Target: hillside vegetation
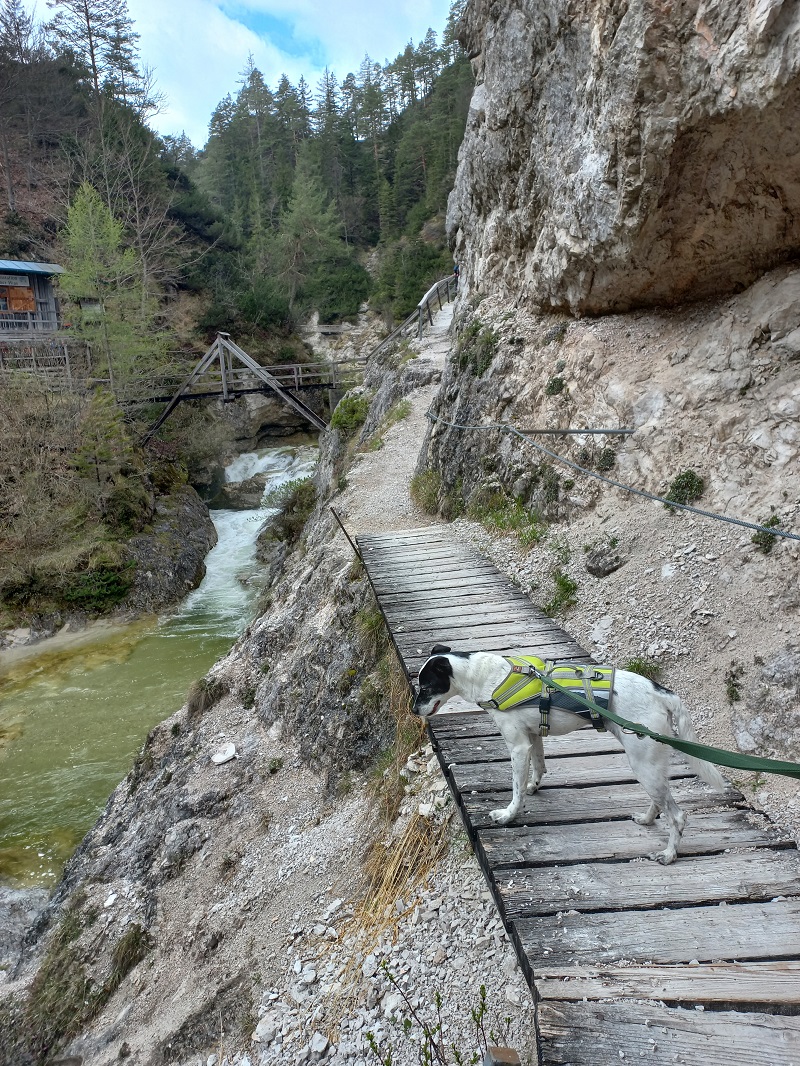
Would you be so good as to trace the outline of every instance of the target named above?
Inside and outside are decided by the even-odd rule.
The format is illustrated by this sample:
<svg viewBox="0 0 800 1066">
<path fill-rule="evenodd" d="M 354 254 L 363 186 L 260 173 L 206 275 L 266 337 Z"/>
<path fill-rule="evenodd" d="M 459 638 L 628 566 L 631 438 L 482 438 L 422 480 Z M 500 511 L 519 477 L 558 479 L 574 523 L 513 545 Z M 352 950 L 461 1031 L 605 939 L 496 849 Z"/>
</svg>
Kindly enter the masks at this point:
<svg viewBox="0 0 800 1066">
<path fill-rule="evenodd" d="M 315 89 L 282 76 L 272 89 L 250 59 L 236 88 L 211 115 L 208 144 L 197 150 L 184 135 L 159 137 L 148 125 L 161 100 L 139 52 L 138 36 L 124 0 L 57 0 L 50 21 L 39 25 L 19 0 L 0 3 L 0 166 L 4 204 L 0 212 L 0 258 L 55 262 L 66 268 L 58 283 L 65 329 L 78 370 L 93 382 L 91 394 L 53 396 L 21 378 L 0 386 L 3 442 L 0 463 L 0 625 L 25 624 L 35 613 L 76 610 L 101 613 L 123 603 L 137 568 L 123 548 L 130 536 L 151 532 L 159 495 L 168 495 L 227 442 L 202 411 L 181 411 L 163 433 L 168 446 L 144 452 L 136 442 L 156 409 L 119 404 L 151 382 L 183 377 L 218 330 L 231 331 L 263 364 L 305 360 L 309 353 L 294 329 L 314 313 L 324 323 L 352 317 L 368 304 L 388 320 L 408 313 L 429 283 L 453 267 L 445 246 L 443 215 L 454 174 L 472 86 L 471 66 L 455 39 L 456 2 L 440 42 L 433 30 L 382 67 L 368 58 L 341 82 L 329 70 Z"/>
</svg>

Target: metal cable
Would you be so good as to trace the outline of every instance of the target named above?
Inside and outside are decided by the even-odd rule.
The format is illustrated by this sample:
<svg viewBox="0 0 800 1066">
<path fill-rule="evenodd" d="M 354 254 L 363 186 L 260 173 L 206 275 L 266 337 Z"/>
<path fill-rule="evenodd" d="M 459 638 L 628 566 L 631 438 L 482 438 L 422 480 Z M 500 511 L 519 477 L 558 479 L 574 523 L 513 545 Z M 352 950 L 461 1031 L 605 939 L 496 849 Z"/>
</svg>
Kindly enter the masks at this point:
<svg viewBox="0 0 800 1066">
<path fill-rule="evenodd" d="M 579 472 L 628 493 L 703 517 L 778 537 L 800 542 L 800 535 L 774 527 L 767 527 L 707 511 L 684 504 L 678 503 L 645 491 L 628 486 L 583 467 L 569 459 L 559 455 L 530 439 L 507 423 L 491 423 L 484 425 L 472 425 L 450 422 L 434 414 L 429 410 L 426 415 L 431 421 L 462 430 L 497 430 L 515 435 L 526 444 Z"/>
</svg>

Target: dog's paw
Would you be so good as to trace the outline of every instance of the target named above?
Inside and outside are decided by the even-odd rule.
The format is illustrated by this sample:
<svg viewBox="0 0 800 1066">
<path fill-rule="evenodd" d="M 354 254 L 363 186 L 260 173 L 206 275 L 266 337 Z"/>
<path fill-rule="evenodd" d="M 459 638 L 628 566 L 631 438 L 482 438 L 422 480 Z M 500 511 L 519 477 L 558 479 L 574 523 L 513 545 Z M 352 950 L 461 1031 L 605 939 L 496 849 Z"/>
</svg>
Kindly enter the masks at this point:
<svg viewBox="0 0 800 1066">
<path fill-rule="evenodd" d="M 675 861 L 676 853 L 665 850 L 657 853 L 653 853 L 648 856 L 651 860 L 655 861 L 662 865 L 670 865 Z"/>
<path fill-rule="evenodd" d="M 648 814 L 638 814 L 634 813 L 631 817 L 636 824 L 643 826 L 651 826 L 655 823 L 655 818 L 649 817 Z"/>
<path fill-rule="evenodd" d="M 490 817 L 495 824 L 502 825 L 507 825 L 511 821 L 513 816 L 507 808 L 490 811 Z"/>
<path fill-rule="evenodd" d="M 526 788 L 526 792 L 528 795 L 532 795 L 536 793 L 540 786 L 541 782 L 540 780 L 530 781 Z"/>
</svg>

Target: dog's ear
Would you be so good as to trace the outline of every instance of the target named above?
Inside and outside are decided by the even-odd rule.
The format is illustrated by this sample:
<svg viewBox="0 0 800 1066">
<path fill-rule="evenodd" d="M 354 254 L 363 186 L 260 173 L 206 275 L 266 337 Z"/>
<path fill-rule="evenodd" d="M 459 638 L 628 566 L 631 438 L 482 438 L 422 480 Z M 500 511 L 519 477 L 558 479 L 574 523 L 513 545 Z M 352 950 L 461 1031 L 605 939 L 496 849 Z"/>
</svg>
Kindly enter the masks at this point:
<svg viewBox="0 0 800 1066">
<path fill-rule="evenodd" d="M 432 656 L 445 654 L 450 652 L 451 648 L 447 646 L 439 644 L 435 644 L 431 650 L 431 654 Z"/>
</svg>

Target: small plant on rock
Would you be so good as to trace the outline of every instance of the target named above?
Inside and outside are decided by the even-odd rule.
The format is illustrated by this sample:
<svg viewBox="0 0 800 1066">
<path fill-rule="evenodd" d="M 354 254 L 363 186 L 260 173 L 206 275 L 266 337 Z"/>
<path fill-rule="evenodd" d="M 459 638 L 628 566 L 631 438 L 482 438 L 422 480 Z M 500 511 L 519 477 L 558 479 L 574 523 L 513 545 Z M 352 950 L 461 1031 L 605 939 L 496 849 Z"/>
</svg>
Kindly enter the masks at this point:
<svg viewBox="0 0 800 1066">
<path fill-rule="evenodd" d="M 561 614 L 564 614 L 576 604 L 577 600 L 578 583 L 559 568 L 555 568 L 552 573 L 554 584 L 554 592 L 552 597 L 542 608 L 543 612 L 551 617 Z"/>
<path fill-rule="evenodd" d="M 757 547 L 759 551 L 766 555 L 770 554 L 774 546 L 778 539 L 775 534 L 765 531 L 771 528 L 775 528 L 781 525 L 777 515 L 773 514 L 767 520 L 761 523 L 766 528 L 758 531 L 752 536 L 751 540 Z"/>
<path fill-rule="evenodd" d="M 566 385 L 565 379 L 560 376 L 552 376 L 547 382 L 545 386 L 545 396 L 554 396 L 562 393 Z"/>
<path fill-rule="evenodd" d="M 662 668 L 660 664 L 653 659 L 643 656 L 634 656 L 623 663 L 622 668 L 627 671 L 641 675 L 655 682 L 659 681 L 662 675 Z"/>
<path fill-rule="evenodd" d="M 665 495 L 667 500 L 683 505 L 687 505 L 700 498 L 705 490 L 705 480 L 693 470 L 685 470 L 674 478 Z"/>
</svg>

